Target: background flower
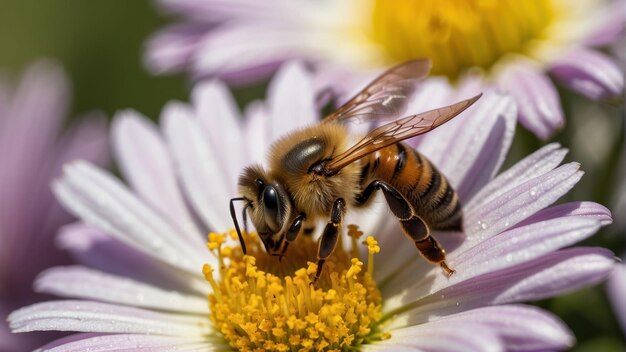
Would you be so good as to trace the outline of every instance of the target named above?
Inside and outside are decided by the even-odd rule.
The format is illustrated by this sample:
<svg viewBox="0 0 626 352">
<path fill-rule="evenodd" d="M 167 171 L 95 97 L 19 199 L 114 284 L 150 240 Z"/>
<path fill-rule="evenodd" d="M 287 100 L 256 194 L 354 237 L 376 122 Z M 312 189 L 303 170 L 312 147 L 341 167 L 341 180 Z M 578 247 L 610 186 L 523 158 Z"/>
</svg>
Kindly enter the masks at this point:
<svg viewBox="0 0 626 352">
<path fill-rule="evenodd" d="M 196 76 L 217 76 L 234 83 L 244 83 L 264 77 L 284 61 L 295 58 L 305 59 L 318 67 L 320 84 L 329 84 L 344 92 L 352 87 L 347 78 L 414 58 L 427 57 L 434 61 L 433 73 L 445 75 L 454 80 L 471 68 L 482 68 L 486 79 L 511 92 L 518 104 L 521 123 L 542 139 L 546 139 L 564 124 L 559 94 L 550 77 L 567 87 L 592 99 L 611 99 L 620 97 L 623 90 L 623 73 L 610 57 L 593 48 L 610 44 L 623 33 L 625 2 L 588 0 L 574 3 L 559 0 L 537 1 L 521 4 L 515 1 L 471 2 L 442 1 L 430 3 L 408 0 L 398 2 L 376 1 L 267 1 L 260 5 L 257 1 L 185 0 L 181 1 L 159 0 L 159 4 L 166 11 L 182 18 L 180 22 L 159 32 L 148 42 L 146 60 L 148 67 L 155 73 L 189 70 Z"/>
<path fill-rule="evenodd" d="M 178 348 L 210 350 L 227 347 L 209 324 L 206 298 L 209 288 L 199 273 L 203 262 L 217 263 L 204 249 L 202 237 L 205 228 L 230 228 L 226 204 L 234 192 L 236 175 L 245 163 L 258 159 L 274 138 L 295 127 L 316 121 L 312 80 L 300 65 L 293 64 L 280 71 L 270 86 L 267 103 L 257 102 L 250 106 L 242 120 L 226 88 L 216 80 L 195 87 L 191 104 L 169 103 L 161 117 L 162 130 L 134 111 L 119 113 L 113 125 L 113 143 L 117 160 L 129 186 L 87 162 L 69 164 L 54 189 L 64 205 L 89 225 L 76 224 L 65 228 L 60 239 L 71 252 L 99 269 L 76 266 L 49 268 L 36 281 L 38 291 L 84 300 L 52 301 L 24 308 L 12 313 L 9 319 L 15 331 L 50 330 L 78 331 L 90 333 L 75 335 L 49 345 L 63 351 L 97 348 Z M 563 349 L 573 344 L 573 338 L 563 324 L 545 311 L 512 303 L 552 296 L 594 283 L 607 276 L 613 264 L 611 252 L 597 248 L 563 248 L 590 236 L 611 219 L 607 209 L 595 203 L 579 202 L 549 206 L 575 185 L 582 175 L 576 162 L 559 166 L 566 152 L 556 144 L 548 145 L 497 176 L 513 137 L 516 112 L 510 98 L 490 91 L 462 117 L 414 142 L 450 179 L 466 205 L 465 235 L 438 234 L 450 254 L 449 262 L 458 272 L 448 280 L 437 268 L 425 263 L 397 232 L 397 222 L 389 222 L 383 212 L 367 214 L 369 225 L 379 236 L 382 250 L 375 275 L 383 294 L 386 313 L 393 317 L 384 328 L 391 331 L 391 339 L 367 347 L 379 349 L 407 347 L 430 348 L 434 346 L 453 349 L 461 346 L 484 349 Z M 474 88 L 470 85 L 455 93 L 444 81 L 436 80 L 426 83 L 408 110 L 424 109 L 465 95 Z M 230 136 L 250 143 L 229 143 Z"/>
<path fill-rule="evenodd" d="M 45 299 L 44 295 L 35 294 L 31 287 L 34 276 L 47 267 L 69 262 L 67 255 L 56 249 L 53 243 L 54 234 L 60 226 L 69 222 L 71 218 L 56 202 L 48 186 L 52 179 L 60 175 L 61 165 L 75 158 L 87 159 L 97 164 L 103 164 L 107 161 L 106 122 L 101 113 L 90 113 L 79 123 L 62 132 L 69 99 L 69 85 L 61 68 L 51 61 L 41 61 L 28 68 L 15 90 L 6 82 L 0 82 L 0 163 L 2 171 L 0 175 L 0 278 L 0 315 L 6 316 L 9 312 L 21 306 Z M 10 334 L 3 319 L 0 323 L 0 351 L 21 351 L 34 348 L 46 341 L 41 335 L 29 336 Z"/>
</svg>

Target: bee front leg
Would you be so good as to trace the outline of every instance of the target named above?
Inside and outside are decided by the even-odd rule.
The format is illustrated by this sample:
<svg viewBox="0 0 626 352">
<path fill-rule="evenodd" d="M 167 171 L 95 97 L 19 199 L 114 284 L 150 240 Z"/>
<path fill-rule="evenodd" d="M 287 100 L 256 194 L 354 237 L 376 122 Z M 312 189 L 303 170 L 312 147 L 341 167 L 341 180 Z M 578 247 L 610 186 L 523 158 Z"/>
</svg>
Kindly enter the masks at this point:
<svg viewBox="0 0 626 352">
<path fill-rule="evenodd" d="M 356 199 L 357 204 L 365 204 L 374 191 L 379 189 L 382 190 L 388 205 L 393 214 L 400 220 L 402 230 L 406 237 L 413 241 L 416 247 L 423 256 L 429 261 L 438 264 L 443 270 L 447 276 L 453 275 L 455 271 L 449 267 L 445 261 L 445 251 L 431 235 L 430 230 L 426 223 L 419 217 L 415 215 L 411 205 L 399 191 L 391 185 L 383 181 L 375 180 L 370 183 Z"/>
<path fill-rule="evenodd" d="M 282 258 L 285 254 L 290 243 L 296 239 L 300 232 L 302 225 L 306 218 L 304 214 L 299 214 L 294 220 L 292 224 L 286 234 L 285 238 L 285 242 L 283 246 L 282 250 L 279 256 L 279 260 L 282 260 Z"/>
<path fill-rule="evenodd" d="M 344 199 L 339 198 L 334 201 L 329 222 L 327 224 L 323 232 L 319 243 L 317 269 L 316 275 L 312 283 L 314 284 L 320 278 L 325 261 L 333 252 L 336 246 L 341 227 L 343 217 L 346 205 Z"/>
</svg>

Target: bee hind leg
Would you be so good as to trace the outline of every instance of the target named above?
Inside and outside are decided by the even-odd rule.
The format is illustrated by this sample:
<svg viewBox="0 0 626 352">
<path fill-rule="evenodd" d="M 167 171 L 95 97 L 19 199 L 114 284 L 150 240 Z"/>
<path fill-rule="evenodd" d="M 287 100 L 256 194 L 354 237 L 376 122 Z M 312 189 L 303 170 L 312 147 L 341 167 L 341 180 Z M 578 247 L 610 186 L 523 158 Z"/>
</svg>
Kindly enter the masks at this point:
<svg viewBox="0 0 626 352">
<path fill-rule="evenodd" d="M 334 252 L 340 231 L 346 204 L 343 198 L 337 198 L 334 203 L 331 212 L 330 220 L 325 227 L 320 240 L 318 248 L 318 258 L 316 275 L 312 283 L 313 285 L 320 278 L 325 260 Z"/>
<path fill-rule="evenodd" d="M 379 180 L 375 180 L 370 183 L 356 199 L 357 204 L 365 204 L 375 190 L 382 190 L 388 205 L 393 214 L 399 219 L 405 236 L 414 242 L 417 249 L 427 260 L 433 263 L 439 264 L 447 276 L 451 276 L 455 271 L 447 266 L 445 259 L 445 251 L 439 244 L 430 234 L 430 230 L 424 221 L 414 214 L 412 206 L 400 192 L 390 184 Z"/>
<path fill-rule="evenodd" d="M 439 264 L 439 265 L 448 277 L 454 274 L 456 271 L 450 268 L 445 261 L 445 251 L 431 235 L 427 226 L 418 216 L 414 216 L 407 220 L 401 220 L 402 229 L 405 235 L 410 239 L 414 241 L 416 247 L 425 259 L 433 263 Z"/>
</svg>

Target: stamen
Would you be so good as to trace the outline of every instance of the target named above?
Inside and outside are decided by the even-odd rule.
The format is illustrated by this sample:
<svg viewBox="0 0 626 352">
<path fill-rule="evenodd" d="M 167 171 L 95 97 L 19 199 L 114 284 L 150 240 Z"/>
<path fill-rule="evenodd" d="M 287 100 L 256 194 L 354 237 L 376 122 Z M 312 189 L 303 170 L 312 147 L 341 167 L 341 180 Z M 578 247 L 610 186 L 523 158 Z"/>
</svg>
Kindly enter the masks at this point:
<svg viewBox="0 0 626 352">
<path fill-rule="evenodd" d="M 210 234 L 208 247 L 220 260 L 220 278 L 215 280 L 212 266 L 205 265 L 202 272 L 214 291 L 209 295 L 210 317 L 217 330 L 221 332 L 232 347 L 241 350 L 298 350 L 351 349 L 362 344 L 382 339 L 389 336 L 381 331 L 377 323 L 381 316 L 381 295 L 372 277 L 373 269 L 373 255 L 381 249 L 371 235 L 365 242 L 368 247 L 368 271 L 363 271 L 364 262 L 358 258 L 357 240 L 362 234 L 356 226 L 350 225 L 348 231 L 354 245 L 350 253 L 338 247 L 328 259 L 322 276 L 315 286 L 311 285 L 318 266 L 309 260 L 316 260 L 317 243 L 308 236 L 301 236 L 290 248 L 281 262 L 264 252 L 257 235 L 244 234 L 249 254 L 244 256 L 240 247 L 223 247 L 226 237 L 222 234 Z"/>
<path fill-rule="evenodd" d="M 380 248 L 378 245 L 378 243 L 373 236 L 368 236 L 366 240 L 367 241 L 362 242 L 367 245 L 368 249 L 368 272 L 371 276 L 373 275 L 374 263 L 374 259 L 373 255 L 376 253 L 380 252 Z"/>
</svg>

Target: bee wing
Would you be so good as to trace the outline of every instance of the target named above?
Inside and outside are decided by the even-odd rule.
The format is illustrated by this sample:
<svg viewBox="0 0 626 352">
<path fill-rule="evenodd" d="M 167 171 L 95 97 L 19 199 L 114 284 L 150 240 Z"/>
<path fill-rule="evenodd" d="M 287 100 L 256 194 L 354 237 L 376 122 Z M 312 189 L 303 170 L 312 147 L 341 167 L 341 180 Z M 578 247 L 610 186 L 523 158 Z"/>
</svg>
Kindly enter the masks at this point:
<svg viewBox="0 0 626 352">
<path fill-rule="evenodd" d="M 420 59 L 410 61 L 396 66 L 388 70 L 372 82 L 355 96 L 337 110 L 326 117 L 323 121 L 325 123 L 333 121 L 343 121 L 351 119 L 356 119 L 364 121 L 394 117 L 403 112 L 406 107 L 408 98 L 411 96 L 415 89 L 416 83 L 419 79 L 426 77 L 431 67 L 431 61 L 428 59 Z"/>
<path fill-rule="evenodd" d="M 445 107 L 410 116 L 389 123 L 373 130 L 352 147 L 330 160 L 325 169 L 330 173 L 336 172 L 353 162 L 365 156 L 378 150 L 401 141 L 430 131 L 450 120 L 462 112 L 479 99 L 482 95 L 482 93 L 474 97 Z"/>
</svg>

